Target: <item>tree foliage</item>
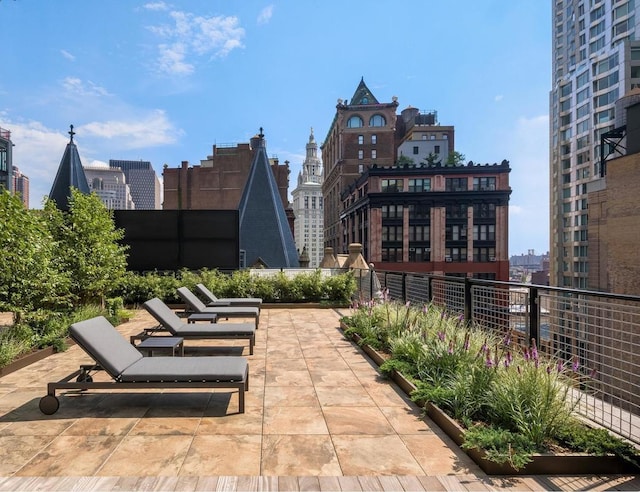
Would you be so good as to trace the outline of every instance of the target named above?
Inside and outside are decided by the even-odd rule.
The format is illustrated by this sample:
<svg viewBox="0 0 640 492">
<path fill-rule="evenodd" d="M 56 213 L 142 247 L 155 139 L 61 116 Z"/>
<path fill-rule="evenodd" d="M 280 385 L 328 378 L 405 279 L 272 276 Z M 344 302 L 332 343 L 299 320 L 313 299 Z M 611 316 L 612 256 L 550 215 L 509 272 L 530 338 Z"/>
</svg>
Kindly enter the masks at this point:
<svg viewBox="0 0 640 492">
<path fill-rule="evenodd" d="M 465 155 L 457 151 L 453 151 L 448 154 L 446 162 L 446 165 L 451 166 L 456 166 L 461 165 L 463 164 L 465 159 Z"/>
<path fill-rule="evenodd" d="M 58 210 L 53 202 L 49 201 L 44 204 L 52 234 L 60 248 L 58 254 L 62 260 L 64 269 L 71 275 L 70 291 L 78 303 L 85 304 L 95 302 L 103 304 L 105 296 L 119 281 L 125 273 L 127 264 L 126 247 L 118 242 L 124 237 L 124 231 L 115 227 L 112 214 L 103 204 L 96 194 L 85 195 L 76 189 L 72 189 L 69 212 L 65 213 Z"/>
<path fill-rule="evenodd" d="M 59 309 L 64 305 L 64 297 L 68 290 L 70 277 L 62 269 L 55 256 L 57 245 L 40 211 L 25 209 L 20 199 L 6 190 L 1 190 L 0 196 L 0 242 L 2 253 L 0 257 L 0 311 L 12 312 L 14 316 L 14 323 L 19 323 L 24 313 L 44 308 Z"/>
</svg>

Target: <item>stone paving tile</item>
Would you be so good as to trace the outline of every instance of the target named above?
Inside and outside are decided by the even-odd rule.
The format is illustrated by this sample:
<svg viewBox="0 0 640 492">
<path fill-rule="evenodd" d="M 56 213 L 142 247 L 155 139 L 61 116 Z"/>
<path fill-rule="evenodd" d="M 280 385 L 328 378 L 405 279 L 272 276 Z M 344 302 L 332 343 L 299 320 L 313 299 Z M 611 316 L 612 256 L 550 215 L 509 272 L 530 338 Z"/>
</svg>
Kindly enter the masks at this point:
<svg viewBox="0 0 640 492">
<path fill-rule="evenodd" d="M 436 425 L 365 356 L 361 349 L 345 339 L 338 328 L 340 314 L 330 309 L 263 309 L 254 355 L 248 357 L 250 372 L 245 414 L 238 414 L 238 392 L 229 390 L 150 390 L 128 391 L 94 390 L 60 395 L 61 409 L 50 417 L 39 412 L 37 403 L 46 391 L 46 382 L 62 378 L 91 359 L 76 345 L 0 379 L 0 490 L 54 489 L 111 490 L 139 489 L 154 490 L 488 490 L 504 488 L 541 491 L 560 483 L 563 489 L 631 487 L 639 482 L 632 477 L 580 477 L 557 479 L 487 477 Z M 245 342 L 203 341 L 188 347 L 187 355 L 197 356 L 207 351 L 249 354 Z M 146 311 L 136 311 L 134 319 L 118 328 L 125 337 L 157 324 Z M 104 373 L 97 373 L 93 380 L 110 380 Z"/>
</svg>

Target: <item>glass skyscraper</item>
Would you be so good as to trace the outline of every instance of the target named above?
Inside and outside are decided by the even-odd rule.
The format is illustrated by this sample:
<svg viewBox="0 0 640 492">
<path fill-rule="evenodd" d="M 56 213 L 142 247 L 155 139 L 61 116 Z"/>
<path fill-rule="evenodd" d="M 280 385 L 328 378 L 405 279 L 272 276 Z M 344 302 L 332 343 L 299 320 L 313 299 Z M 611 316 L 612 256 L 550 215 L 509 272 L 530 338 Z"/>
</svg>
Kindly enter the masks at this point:
<svg viewBox="0 0 640 492">
<path fill-rule="evenodd" d="M 640 0 L 552 0 L 552 88 L 550 97 L 550 285 L 588 290 L 589 254 L 588 224 L 589 220 L 587 193 L 589 183 L 600 178 L 602 170 L 601 155 L 602 136 L 618 127 L 615 102 L 640 85 L 640 42 L 636 41 L 639 31 L 640 13 L 636 5 Z M 605 155 L 611 151 L 606 143 Z"/>
</svg>

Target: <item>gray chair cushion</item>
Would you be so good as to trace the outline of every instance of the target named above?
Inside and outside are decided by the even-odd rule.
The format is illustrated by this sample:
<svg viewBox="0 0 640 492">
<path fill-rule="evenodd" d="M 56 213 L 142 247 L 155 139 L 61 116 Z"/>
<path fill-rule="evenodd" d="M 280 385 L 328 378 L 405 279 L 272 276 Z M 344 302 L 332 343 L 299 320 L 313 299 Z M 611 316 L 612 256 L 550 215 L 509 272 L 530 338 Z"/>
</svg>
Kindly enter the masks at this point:
<svg viewBox="0 0 640 492">
<path fill-rule="evenodd" d="M 143 305 L 148 312 L 165 328 L 169 331 L 174 334 L 184 325 L 183 321 L 161 300 L 156 297 L 145 302 Z"/>
<path fill-rule="evenodd" d="M 124 338 L 105 317 L 101 316 L 72 324 L 70 328 L 70 336 L 107 372 L 114 378 L 118 377 L 123 371 L 143 358 L 143 355 Z"/>
<path fill-rule="evenodd" d="M 249 297 L 243 298 L 217 298 L 204 284 L 200 283 L 195 286 L 195 287 L 198 292 L 208 300 L 208 303 L 228 303 L 232 306 L 246 306 L 261 307 L 262 303 L 262 299 Z M 209 306 L 214 305 L 212 304 L 208 304 Z"/>
<path fill-rule="evenodd" d="M 208 357 L 150 357 L 142 358 L 138 362 L 127 368 L 121 376 L 122 382 L 174 382 L 204 381 L 219 382 L 244 381 L 248 365 L 247 360 L 242 357 L 224 356 Z"/>
<path fill-rule="evenodd" d="M 226 316 L 245 317 L 243 316 L 259 318 L 259 309 L 256 307 L 246 307 L 242 306 L 234 307 L 208 307 L 187 288 L 185 287 L 181 287 L 177 289 L 179 295 L 192 310 L 198 313 L 212 313 L 221 315 L 222 317 Z"/>
</svg>

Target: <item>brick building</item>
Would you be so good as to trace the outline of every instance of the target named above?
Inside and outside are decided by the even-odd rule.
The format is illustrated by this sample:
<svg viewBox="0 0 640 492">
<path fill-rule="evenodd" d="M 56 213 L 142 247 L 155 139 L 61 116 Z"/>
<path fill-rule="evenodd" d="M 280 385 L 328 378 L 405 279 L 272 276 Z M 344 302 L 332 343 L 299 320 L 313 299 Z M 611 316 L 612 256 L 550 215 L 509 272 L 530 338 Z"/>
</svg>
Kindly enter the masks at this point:
<svg viewBox="0 0 640 492">
<path fill-rule="evenodd" d="M 452 166 L 440 164 L 409 164 L 397 166 L 371 166 L 342 195 L 341 229 L 344 243 L 362 243 L 364 257 L 379 269 L 398 271 L 427 272 L 507 281 L 509 277 L 508 234 L 508 203 L 510 194 L 509 179 L 510 168 L 507 160 L 499 164 L 469 164 Z"/>
<path fill-rule="evenodd" d="M 506 159 L 499 164 L 462 164 L 455 149 L 455 127 L 439 124 L 436 111 L 423 112 L 410 106 L 397 115 L 398 102 L 395 96 L 390 103 L 379 103 L 362 79 L 350 102 L 338 100 L 335 116 L 322 149 L 324 172 L 323 192 L 325 211 L 325 247 L 331 247 L 337 254 L 346 253 L 349 243 L 362 243 L 364 257 L 379 269 L 439 273 L 509 281 L 508 225 L 509 179 L 510 167 Z"/>
<path fill-rule="evenodd" d="M 324 199 L 324 245 L 333 249 L 338 254 L 347 252 L 348 245 L 342 233 L 340 217 L 342 206 L 341 194 L 346 187 L 358 179 L 367 166 L 374 164 L 381 166 L 391 166 L 396 160 L 396 111 L 398 104 L 395 96 L 390 103 L 380 103 L 373 95 L 362 79 L 349 103 L 339 98 L 336 108 L 336 114 L 321 149 L 324 169 L 324 181 L 322 187 Z"/>
<path fill-rule="evenodd" d="M 165 167 L 163 171 L 164 189 L 163 209 L 218 209 L 222 210 L 237 209 L 246 183 L 254 156 L 258 140 L 255 136 L 250 143 L 242 143 L 234 146 L 226 145 L 213 145 L 213 152 L 199 164 L 190 167 L 188 161 L 183 161 L 180 167 L 176 168 Z M 280 164 L 277 158 L 271 158 L 270 163 L 284 208 L 288 210 L 289 163 Z"/>
</svg>

